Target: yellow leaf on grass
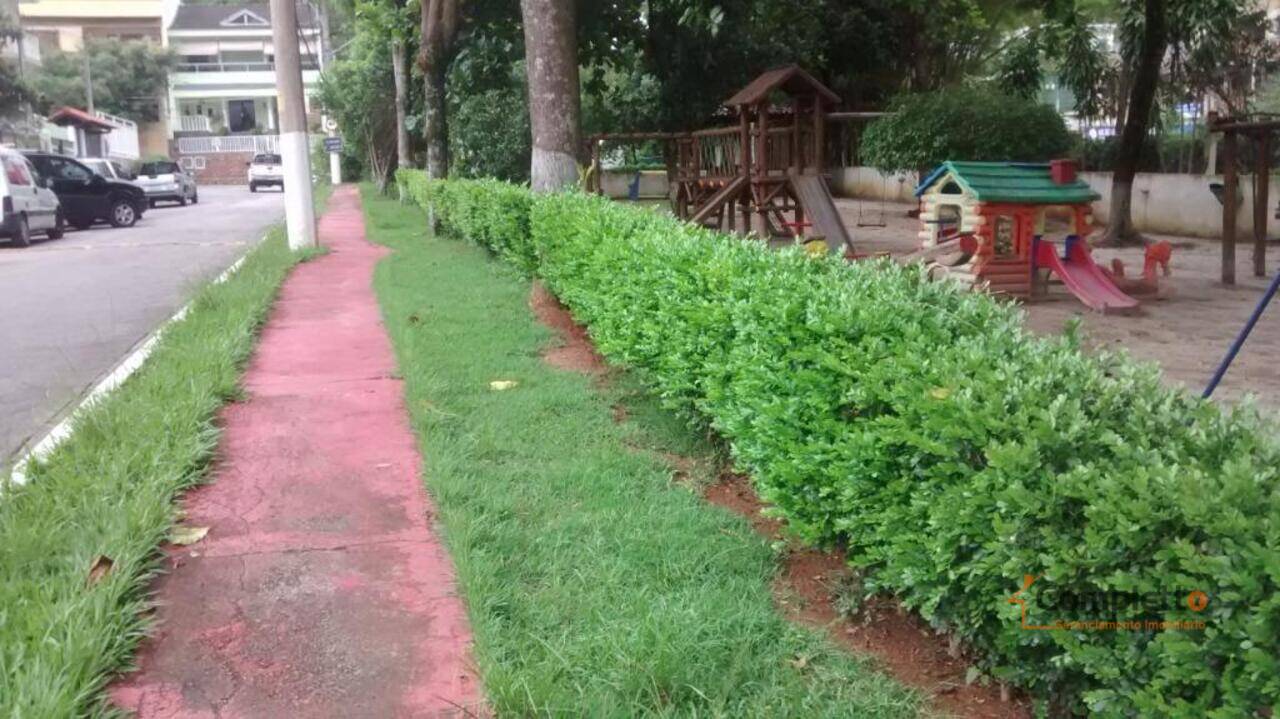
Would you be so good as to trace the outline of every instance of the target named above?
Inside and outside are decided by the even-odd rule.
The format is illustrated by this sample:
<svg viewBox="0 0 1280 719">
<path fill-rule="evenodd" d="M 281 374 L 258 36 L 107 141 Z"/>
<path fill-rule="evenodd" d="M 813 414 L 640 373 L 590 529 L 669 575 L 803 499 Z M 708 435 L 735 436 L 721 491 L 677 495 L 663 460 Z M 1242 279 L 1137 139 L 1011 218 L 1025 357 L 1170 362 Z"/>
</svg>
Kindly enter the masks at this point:
<svg viewBox="0 0 1280 719">
<path fill-rule="evenodd" d="M 209 527 L 180 526 L 174 528 L 170 536 L 169 540 L 172 544 L 184 546 L 193 544 L 202 540 L 208 533 Z"/>
<path fill-rule="evenodd" d="M 942 387 L 934 387 L 929 392 L 930 396 L 935 399 L 942 400 L 947 398 L 952 394 L 952 390 L 950 388 Z"/>
<path fill-rule="evenodd" d="M 104 555 L 97 555 L 93 560 L 90 565 L 87 576 L 87 585 L 91 586 L 95 585 L 104 579 L 112 570 L 114 563 L 112 559 Z"/>
<path fill-rule="evenodd" d="M 496 380 L 489 383 L 490 388 L 495 391 L 501 391 L 510 389 L 515 387 L 518 383 L 513 380 Z"/>
</svg>

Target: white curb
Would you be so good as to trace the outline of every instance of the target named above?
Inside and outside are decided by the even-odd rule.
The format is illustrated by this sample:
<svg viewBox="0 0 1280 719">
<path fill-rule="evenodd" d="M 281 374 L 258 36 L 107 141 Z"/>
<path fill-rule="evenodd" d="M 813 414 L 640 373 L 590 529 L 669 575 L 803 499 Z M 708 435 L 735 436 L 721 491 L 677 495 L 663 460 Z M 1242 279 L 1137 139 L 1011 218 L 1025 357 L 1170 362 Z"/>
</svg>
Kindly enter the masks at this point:
<svg viewBox="0 0 1280 719">
<path fill-rule="evenodd" d="M 72 434 L 74 421 L 85 409 L 117 388 L 144 364 L 166 328 L 172 324 L 182 320 L 190 310 L 192 302 L 188 302 L 155 330 L 133 351 L 120 362 L 111 372 L 88 392 L 77 406 L 14 464 L 9 477 L 9 484 L 20 486 L 29 481 L 25 471 L 30 461 L 43 459 Z M 217 285 L 225 282 L 241 267 L 247 256 L 247 252 L 211 281 L 210 285 Z M 1 490 L 4 482 L 0 482 Z"/>
</svg>

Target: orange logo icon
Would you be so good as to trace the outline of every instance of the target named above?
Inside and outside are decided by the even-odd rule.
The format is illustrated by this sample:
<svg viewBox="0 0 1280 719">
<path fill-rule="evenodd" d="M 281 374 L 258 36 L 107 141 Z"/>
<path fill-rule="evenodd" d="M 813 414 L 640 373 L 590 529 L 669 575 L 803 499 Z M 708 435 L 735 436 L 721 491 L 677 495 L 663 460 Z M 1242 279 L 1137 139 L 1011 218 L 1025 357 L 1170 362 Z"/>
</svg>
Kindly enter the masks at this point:
<svg viewBox="0 0 1280 719">
<path fill-rule="evenodd" d="M 1201 612 L 1206 608 L 1209 601 L 1207 594 L 1199 590 L 1194 590 L 1187 597 L 1186 602 L 1189 608 L 1194 612 Z"/>
</svg>

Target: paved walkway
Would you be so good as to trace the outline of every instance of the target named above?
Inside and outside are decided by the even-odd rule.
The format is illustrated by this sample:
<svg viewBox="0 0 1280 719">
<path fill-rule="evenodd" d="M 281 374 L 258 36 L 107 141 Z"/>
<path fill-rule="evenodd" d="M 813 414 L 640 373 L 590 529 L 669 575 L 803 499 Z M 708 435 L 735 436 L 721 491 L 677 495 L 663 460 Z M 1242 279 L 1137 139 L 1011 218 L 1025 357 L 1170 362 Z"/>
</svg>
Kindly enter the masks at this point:
<svg viewBox="0 0 1280 719">
<path fill-rule="evenodd" d="M 265 717 L 276 719 L 315 717 L 445 717 L 480 712 L 480 690 L 468 667 L 470 633 L 462 603 L 456 595 L 452 565 L 431 525 L 432 508 L 419 481 L 420 458 L 410 429 L 392 352 L 371 286 L 372 268 L 385 251 L 367 242 L 357 190 L 346 185 L 335 192 L 319 225 L 320 240 L 333 251 L 296 269 L 284 285 L 244 380 L 249 399 L 225 409 L 219 460 L 212 483 L 188 493 L 186 524 L 211 527 L 207 539 L 169 554 L 175 569 L 158 581 L 158 631 L 139 654 L 140 671 L 123 678 L 111 691 L 116 703 L 142 717 Z"/>
</svg>

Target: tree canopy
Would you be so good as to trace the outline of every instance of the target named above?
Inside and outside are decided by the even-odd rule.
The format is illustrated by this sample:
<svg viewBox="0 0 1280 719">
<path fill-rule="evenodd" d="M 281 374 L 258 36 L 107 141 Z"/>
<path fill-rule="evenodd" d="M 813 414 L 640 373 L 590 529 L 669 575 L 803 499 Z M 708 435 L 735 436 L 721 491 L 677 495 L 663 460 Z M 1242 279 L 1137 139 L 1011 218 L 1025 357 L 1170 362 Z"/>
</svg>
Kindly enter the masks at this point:
<svg viewBox="0 0 1280 719">
<path fill-rule="evenodd" d="M 95 108 L 138 121 L 153 121 L 158 119 L 168 71 L 175 59 L 171 52 L 151 42 L 110 38 L 87 39 L 84 49 L 78 52 L 57 52 L 45 57 L 39 70 L 33 74 L 32 86 L 42 105 L 48 107 L 67 105 L 85 107 L 87 103 L 84 79 L 84 53 L 87 53 L 92 77 Z"/>
</svg>

